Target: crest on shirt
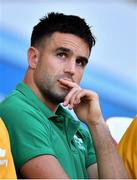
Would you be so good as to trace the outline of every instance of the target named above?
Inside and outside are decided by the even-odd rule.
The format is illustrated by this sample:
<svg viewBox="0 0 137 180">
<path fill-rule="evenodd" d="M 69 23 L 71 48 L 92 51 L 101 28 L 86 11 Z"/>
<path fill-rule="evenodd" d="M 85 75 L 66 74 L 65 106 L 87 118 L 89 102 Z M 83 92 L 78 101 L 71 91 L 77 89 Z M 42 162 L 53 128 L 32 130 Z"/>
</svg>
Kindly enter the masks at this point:
<svg viewBox="0 0 137 180">
<path fill-rule="evenodd" d="M 84 143 L 83 145 L 83 140 L 76 135 L 74 135 L 74 140 L 78 146 L 80 148 L 78 149 L 85 150 Z"/>
</svg>

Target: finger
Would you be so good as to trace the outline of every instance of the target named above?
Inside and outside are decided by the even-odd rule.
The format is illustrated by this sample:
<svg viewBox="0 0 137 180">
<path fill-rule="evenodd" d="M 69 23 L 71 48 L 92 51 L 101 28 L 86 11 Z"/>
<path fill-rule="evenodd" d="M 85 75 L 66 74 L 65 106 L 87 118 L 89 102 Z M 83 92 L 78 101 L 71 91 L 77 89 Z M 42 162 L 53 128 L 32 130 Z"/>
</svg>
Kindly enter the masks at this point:
<svg viewBox="0 0 137 180">
<path fill-rule="evenodd" d="M 98 98 L 98 96 L 95 92 L 84 89 L 79 93 L 77 94 L 75 98 L 76 100 L 76 101 L 82 98 L 84 101 L 84 99 L 89 101 L 93 100 L 97 100 Z"/>
<path fill-rule="evenodd" d="M 70 88 L 79 87 L 79 85 L 74 82 L 71 81 L 66 79 L 59 79 L 60 83 L 62 83 L 64 85 L 68 86 Z"/>
<path fill-rule="evenodd" d="M 75 106 L 81 102 L 82 101 L 78 98 L 77 97 L 79 93 L 81 93 L 82 90 L 80 89 L 76 89 L 78 90 L 74 92 L 76 93 L 73 93 L 69 102 L 69 108 L 71 108 L 71 109 Z"/>
<path fill-rule="evenodd" d="M 67 95 L 64 100 L 64 101 L 63 105 L 66 106 L 69 104 L 70 104 L 71 99 L 78 90 L 78 88 L 72 88 L 71 90 Z"/>
</svg>

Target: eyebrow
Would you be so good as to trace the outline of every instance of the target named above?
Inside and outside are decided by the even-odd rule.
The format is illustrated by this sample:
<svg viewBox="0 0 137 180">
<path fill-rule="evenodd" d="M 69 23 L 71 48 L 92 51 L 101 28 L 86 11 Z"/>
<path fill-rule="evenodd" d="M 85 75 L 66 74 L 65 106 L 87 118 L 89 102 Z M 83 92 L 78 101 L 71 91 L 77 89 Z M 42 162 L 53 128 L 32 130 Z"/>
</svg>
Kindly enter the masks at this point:
<svg viewBox="0 0 137 180">
<path fill-rule="evenodd" d="M 56 49 L 56 51 L 69 52 L 71 52 L 71 50 L 67 48 L 63 47 L 60 47 Z"/>
<path fill-rule="evenodd" d="M 71 53 L 73 52 L 69 49 L 64 47 L 60 47 L 56 49 L 56 51 L 60 51 L 70 53 Z M 81 59 L 81 60 L 85 61 L 86 65 L 88 62 L 88 58 L 84 56 L 78 56 L 77 59 Z"/>
</svg>

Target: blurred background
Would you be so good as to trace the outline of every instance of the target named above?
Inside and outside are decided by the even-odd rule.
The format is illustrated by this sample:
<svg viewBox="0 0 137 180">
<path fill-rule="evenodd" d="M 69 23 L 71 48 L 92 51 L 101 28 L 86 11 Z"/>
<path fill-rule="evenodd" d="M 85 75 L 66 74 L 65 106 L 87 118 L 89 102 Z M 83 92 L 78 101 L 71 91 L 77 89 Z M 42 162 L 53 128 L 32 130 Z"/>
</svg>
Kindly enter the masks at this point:
<svg viewBox="0 0 137 180">
<path fill-rule="evenodd" d="M 27 65 L 27 50 L 30 44 L 30 38 L 33 26 L 37 24 L 40 18 L 49 12 L 53 11 L 56 12 L 62 12 L 66 14 L 71 14 L 78 15 L 85 19 L 90 26 L 97 40 L 96 44 L 92 51 L 89 63 L 80 86 L 96 91 L 99 95 L 103 113 L 105 118 L 108 118 L 114 116 L 125 116 L 134 117 L 137 113 L 137 0 L 70 0 L 69 1 L 63 0 L 0 0 L 0 101 L 2 101 L 11 91 L 15 89 L 17 83 L 23 79 Z"/>
</svg>

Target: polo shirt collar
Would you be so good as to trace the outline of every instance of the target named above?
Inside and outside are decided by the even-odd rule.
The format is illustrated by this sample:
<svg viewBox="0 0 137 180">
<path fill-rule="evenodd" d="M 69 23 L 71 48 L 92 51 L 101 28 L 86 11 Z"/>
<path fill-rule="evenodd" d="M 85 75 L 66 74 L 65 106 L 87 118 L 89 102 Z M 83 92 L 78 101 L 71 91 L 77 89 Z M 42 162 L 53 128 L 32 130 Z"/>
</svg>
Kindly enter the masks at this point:
<svg viewBox="0 0 137 180">
<path fill-rule="evenodd" d="M 30 101 L 28 102 L 37 109 L 38 109 L 44 113 L 47 118 L 56 117 L 57 115 L 53 112 L 43 103 L 42 102 L 37 96 L 31 89 L 28 85 L 23 82 L 19 83 L 16 87 L 16 90 L 20 92 L 20 93 L 26 97 L 27 101 Z"/>
<path fill-rule="evenodd" d="M 70 113 L 69 111 L 65 109 L 60 105 L 57 110 L 56 114 L 62 117 L 60 121 L 63 119 L 66 133 L 67 137 L 69 142 L 71 142 L 71 140 L 72 140 L 74 136 L 77 132 L 79 129 L 80 125 L 80 121 L 75 119 Z"/>
</svg>

